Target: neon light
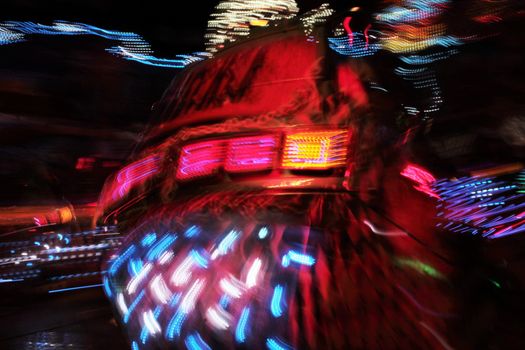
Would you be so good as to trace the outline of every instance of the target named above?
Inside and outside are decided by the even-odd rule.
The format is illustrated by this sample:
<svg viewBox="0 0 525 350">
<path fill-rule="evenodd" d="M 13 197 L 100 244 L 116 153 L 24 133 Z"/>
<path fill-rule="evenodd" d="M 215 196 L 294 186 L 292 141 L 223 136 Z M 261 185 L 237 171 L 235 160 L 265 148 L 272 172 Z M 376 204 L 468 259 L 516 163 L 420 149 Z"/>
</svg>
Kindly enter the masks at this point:
<svg viewBox="0 0 525 350">
<path fill-rule="evenodd" d="M 191 226 L 186 230 L 184 234 L 186 238 L 191 238 L 196 236 L 200 234 L 200 229 L 198 226 L 192 225 L 194 226 Z"/>
<path fill-rule="evenodd" d="M 139 337 L 141 341 L 142 344 L 146 344 L 149 334 L 149 332 L 146 326 L 145 325 L 142 329 L 142 330 Z"/>
<path fill-rule="evenodd" d="M 347 148 L 347 131 L 321 131 L 319 132 L 310 132 L 294 133 L 286 135 L 282 163 L 282 167 L 288 169 L 328 169 L 346 164 Z"/>
<path fill-rule="evenodd" d="M 405 266 L 413 269 L 419 272 L 419 273 L 439 279 L 445 279 L 445 275 L 444 275 L 432 266 L 421 261 L 416 259 L 402 258 L 395 258 L 394 263 L 400 266 Z"/>
<path fill-rule="evenodd" d="M 167 234 L 160 240 L 151 248 L 150 249 L 146 255 L 146 257 L 148 261 L 152 261 L 156 259 L 161 255 L 176 241 L 177 237 L 176 235 L 172 234 Z"/>
<path fill-rule="evenodd" d="M 190 252 L 186 258 L 179 265 L 172 274 L 171 281 L 175 286 L 181 286 L 187 283 L 190 278 L 192 273 L 190 270 L 193 266 L 194 260 Z"/>
<path fill-rule="evenodd" d="M 404 176 L 419 184 L 413 187 L 417 190 L 437 199 L 441 199 L 439 195 L 433 191 L 430 186 L 437 180 L 430 173 L 422 168 L 415 165 L 409 164 L 404 169 L 400 174 Z"/>
<path fill-rule="evenodd" d="M 143 319 L 145 326 L 148 330 L 149 334 L 153 335 L 161 332 L 161 328 L 159 324 L 155 318 L 152 311 L 150 310 L 149 310 L 143 313 Z"/>
<path fill-rule="evenodd" d="M 267 227 L 263 227 L 259 230 L 258 235 L 259 239 L 263 239 L 266 238 L 269 232 L 268 228 Z"/>
<path fill-rule="evenodd" d="M 121 44 L 104 50 L 127 60 L 132 60 L 144 64 L 154 66 L 172 68 L 183 68 L 192 63 L 210 57 L 209 53 L 196 52 L 189 55 L 176 55 L 174 59 L 158 58 L 152 55 L 151 45 L 138 34 L 127 32 L 112 31 L 86 24 L 77 22 L 55 21 L 52 26 L 29 22 L 8 21 L 0 24 L 0 45 L 9 44 L 25 40 L 26 35 L 65 35 L 69 36 L 82 35 L 93 35 L 114 41 L 118 41 Z"/>
<path fill-rule="evenodd" d="M 202 339 L 199 333 L 196 332 L 191 334 L 186 338 L 185 343 L 188 349 L 189 350 L 211 350 L 210 346 Z"/>
<path fill-rule="evenodd" d="M 272 21 L 276 21 L 293 18 L 298 13 L 299 9 L 295 1 L 291 0 L 244 1 L 231 0 L 233 1 L 220 1 L 211 15 L 208 24 L 207 32 L 205 36 L 206 41 L 205 45 L 208 52 L 214 53 L 222 49 L 227 45 L 236 41 L 242 37 L 248 36 L 253 26 L 258 27 L 262 25 L 267 26 Z"/>
<path fill-rule="evenodd" d="M 125 314 L 124 315 L 123 319 L 124 323 L 127 323 L 129 320 L 132 313 L 137 306 L 145 295 L 145 290 L 142 290 L 138 295 L 136 298 L 132 303 Z"/>
<path fill-rule="evenodd" d="M 180 310 L 178 310 L 172 318 L 168 324 L 166 332 L 166 336 L 168 340 L 173 340 L 175 336 L 178 337 L 180 336 L 182 326 L 186 318 L 186 314 Z"/>
<path fill-rule="evenodd" d="M 227 155 L 225 165 L 225 170 L 232 173 L 236 173 L 254 171 L 258 171 L 270 169 L 273 165 L 277 154 L 276 150 L 277 144 L 276 137 L 271 135 L 267 135 L 265 136 L 259 136 L 239 138 L 231 140 L 228 144 Z"/>
<path fill-rule="evenodd" d="M 220 311 L 213 307 L 211 307 L 207 309 L 206 314 L 206 318 L 211 326 L 216 329 L 219 330 L 225 330 L 229 328 L 229 323 L 226 317 L 226 312 L 221 309 L 223 311 Z"/>
<path fill-rule="evenodd" d="M 282 261 L 282 266 L 287 267 L 288 267 L 291 261 L 299 264 L 304 265 L 311 266 L 315 264 L 315 258 L 312 257 L 306 254 L 304 254 L 298 253 L 292 250 L 291 249 L 288 253 L 283 256 Z"/>
<path fill-rule="evenodd" d="M 142 260 L 141 260 L 137 258 L 131 258 L 128 262 L 128 270 L 132 276 L 134 276 L 138 275 L 143 267 L 143 265 Z"/>
<path fill-rule="evenodd" d="M 173 251 L 167 251 L 163 253 L 162 254 L 159 258 L 158 261 L 160 265 L 163 265 L 171 261 L 174 255 Z"/>
<path fill-rule="evenodd" d="M 95 285 L 90 285 L 75 287 L 52 290 L 49 290 L 48 293 L 55 293 L 71 291 L 78 290 L 82 289 L 95 288 L 103 286 L 103 284 L 93 284 Z"/>
<path fill-rule="evenodd" d="M 222 308 L 226 310 L 230 302 L 230 297 L 228 295 L 224 294 L 223 294 L 219 300 L 219 304 Z"/>
<path fill-rule="evenodd" d="M 152 232 L 153 233 L 149 233 L 146 235 L 144 237 L 141 241 L 141 245 L 144 247 L 148 247 L 156 241 L 157 237 L 156 233 Z"/>
<path fill-rule="evenodd" d="M 270 350 L 292 350 L 293 348 L 288 345 L 278 338 L 267 338 L 266 343 L 267 348 Z"/>
<path fill-rule="evenodd" d="M 238 286 L 234 285 L 230 279 L 224 278 L 220 280 L 219 285 L 222 290 L 228 295 L 234 298 L 239 298 L 242 294 L 242 289 Z M 233 276 L 232 279 L 234 279 Z"/>
<path fill-rule="evenodd" d="M 408 235 L 404 232 L 399 230 L 393 231 L 387 231 L 381 230 L 377 228 L 371 223 L 367 220 L 363 220 L 363 223 L 370 228 L 370 230 L 374 233 L 378 235 L 387 236 L 406 236 Z"/>
<path fill-rule="evenodd" d="M 132 245 L 126 249 L 124 253 L 117 257 L 109 269 L 109 273 L 113 276 L 125 261 L 127 259 L 134 253 L 136 249 L 134 245 Z M 50 255 L 48 259 L 52 260 L 52 255 Z"/>
<path fill-rule="evenodd" d="M 177 170 L 176 177 L 181 180 L 185 180 L 193 178 L 213 175 L 221 167 L 224 160 L 224 152 L 225 146 L 223 141 L 206 141 L 187 145 L 183 147 L 180 153 Z"/>
<path fill-rule="evenodd" d="M 343 21 L 343 26 L 346 31 L 348 36 L 348 40 L 349 46 L 352 46 L 353 42 L 353 34 L 350 24 L 352 17 L 348 16 Z"/>
<path fill-rule="evenodd" d="M 157 275 L 152 281 L 150 285 L 150 287 L 153 293 L 156 298 L 160 303 L 165 304 L 170 300 L 172 293 L 167 286 L 163 279 L 161 275 Z"/>
<path fill-rule="evenodd" d="M 187 314 L 194 309 L 197 298 L 201 292 L 205 284 L 205 280 L 201 279 L 197 279 L 194 283 L 190 288 L 182 300 L 180 306 L 180 310 L 186 314 Z"/>
<path fill-rule="evenodd" d="M 369 44 L 369 40 L 368 31 L 370 30 L 371 26 L 371 24 L 368 24 L 365 29 L 363 33 L 365 37 L 365 43 L 366 41 L 365 49 L 368 49 Z"/>
<path fill-rule="evenodd" d="M 521 211 L 525 208 L 524 195 L 519 193 L 519 187 L 506 179 L 502 181 L 491 178 L 473 178 L 465 177 L 453 181 L 445 180 L 440 180 L 434 185 L 435 189 L 443 198 L 438 215 L 449 221 L 442 227 L 453 232 L 478 234 L 489 239 L 502 237 L 524 231 L 525 227 L 522 227 L 519 221 Z"/>
<path fill-rule="evenodd" d="M 169 302 L 169 306 L 172 307 L 176 306 L 180 300 L 182 295 L 182 294 L 180 291 L 179 293 L 175 293 L 172 297 L 171 301 Z"/>
<path fill-rule="evenodd" d="M 227 254 L 229 250 L 233 249 L 233 247 L 235 243 L 239 237 L 239 232 L 235 230 L 231 230 L 221 241 L 218 246 L 213 252 L 211 255 L 211 259 L 214 260 L 219 256 L 221 256 Z"/>
<path fill-rule="evenodd" d="M 262 266 L 262 262 L 260 258 L 256 258 L 253 263 L 248 272 L 246 279 L 246 284 L 247 288 L 251 288 L 255 286 L 257 282 L 257 278 L 259 273 Z"/>
<path fill-rule="evenodd" d="M 281 305 L 284 292 L 284 287 L 280 285 L 276 285 L 274 289 L 274 290 L 271 301 L 270 308 L 272 315 L 277 318 L 281 316 L 282 316 L 283 312 Z"/>
<path fill-rule="evenodd" d="M 414 65 L 422 65 L 431 63 L 436 61 L 443 60 L 447 59 L 453 55 L 460 52 L 456 49 L 453 49 L 442 52 L 440 52 L 424 55 L 419 55 L 399 56 L 400 60 L 407 64 Z"/>
<path fill-rule="evenodd" d="M 112 292 L 109 285 L 109 279 L 105 276 L 104 275 L 103 282 L 104 290 L 107 297 L 110 298 L 112 297 Z"/>
<path fill-rule="evenodd" d="M 152 155 L 128 165 L 119 171 L 115 179 L 116 181 L 116 187 L 113 193 L 113 200 L 117 200 L 118 198 L 122 198 L 136 185 L 144 183 L 145 181 L 159 170 L 160 158 L 158 155 Z"/>
<path fill-rule="evenodd" d="M 208 266 L 208 262 L 206 258 L 201 255 L 198 251 L 194 250 L 193 249 L 190 253 L 190 255 L 195 263 L 201 267 L 202 268 L 206 269 Z"/>
<path fill-rule="evenodd" d="M 120 292 L 117 296 L 117 305 L 118 305 L 120 310 L 123 315 L 127 313 L 128 312 L 128 308 L 125 302 L 124 295 L 121 293 Z"/>
<path fill-rule="evenodd" d="M 6 279 L 0 278 L 0 283 L 4 283 L 15 282 L 24 281 L 23 277 L 22 279 Z"/>
<path fill-rule="evenodd" d="M 136 276 L 132 278 L 128 284 L 126 289 L 129 294 L 133 294 L 141 283 L 146 277 L 152 269 L 153 267 L 151 263 L 147 263 L 142 269 Z"/>
<path fill-rule="evenodd" d="M 242 311 L 236 328 L 235 334 L 235 338 L 238 343 L 244 343 L 246 339 L 246 328 L 247 326 L 250 313 L 250 309 L 249 307 L 245 307 Z"/>
</svg>

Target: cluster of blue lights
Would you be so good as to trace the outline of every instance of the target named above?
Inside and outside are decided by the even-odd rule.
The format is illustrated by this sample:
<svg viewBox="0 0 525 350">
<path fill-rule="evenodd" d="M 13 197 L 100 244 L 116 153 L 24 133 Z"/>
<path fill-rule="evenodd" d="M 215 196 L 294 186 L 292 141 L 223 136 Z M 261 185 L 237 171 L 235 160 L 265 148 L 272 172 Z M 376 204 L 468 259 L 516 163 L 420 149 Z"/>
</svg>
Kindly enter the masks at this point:
<svg viewBox="0 0 525 350">
<path fill-rule="evenodd" d="M 356 58 L 364 57 L 374 55 L 382 46 L 378 43 L 371 43 L 367 42 L 368 38 L 363 33 L 355 32 L 352 35 L 352 40 L 350 41 L 348 36 L 346 35 L 338 37 L 329 37 L 328 39 L 329 47 L 333 50 L 342 55 L 351 57 Z"/>
<path fill-rule="evenodd" d="M 464 177 L 456 180 L 438 180 L 433 187 L 443 200 L 438 205 L 439 212 L 438 216 L 446 220 L 437 224 L 438 226 L 453 232 L 480 235 L 492 239 L 525 232 L 525 221 L 523 217 L 525 212 L 525 194 L 519 193 L 519 186 L 515 183 L 519 180 L 519 176 L 513 179 L 479 178 Z"/>
<path fill-rule="evenodd" d="M 103 275 L 103 288 L 120 313 L 121 319 L 131 336 L 132 348 L 141 349 L 150 349 L 166 342 L 190 349 L 209 349 L 210 331 L 229 337 L 239 345 L 250 347 L 261 340 L 267 349 L 293 349 L 285 340 L 265 327 L 259 329 L 261 316 L 268 315 L 272 321 L 270 329 L 286 323 L 290 298 L 294 296 L 292 281 L 300 269 L 313 266 L 317 259 L 303 246 L 278 243 L 281 261 L 274 261 L 273 255 L 260 250 L 284 238 L 275 233 L 276 227 L 265 224 L 256 225 L 248 230 L 229 226 L 219 234 L 211 233 L 196 225 L 188 225 L 178 233 L 167 231 L 161 233 L 157 227 L 132 235 L 136 238 L 110 262 L 107 274 Z"/>
</svg>

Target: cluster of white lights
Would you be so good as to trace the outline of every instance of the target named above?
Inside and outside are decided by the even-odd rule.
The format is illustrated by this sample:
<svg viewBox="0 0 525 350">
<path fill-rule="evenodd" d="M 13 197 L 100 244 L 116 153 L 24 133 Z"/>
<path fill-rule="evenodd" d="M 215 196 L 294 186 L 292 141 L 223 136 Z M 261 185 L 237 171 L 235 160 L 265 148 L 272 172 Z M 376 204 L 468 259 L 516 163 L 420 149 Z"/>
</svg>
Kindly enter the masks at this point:
<svg viewBox="0 0 525 350">
<path fill-rule="evenodd" d="M 310 11 L 305 14 L 301 17 L 301 21 L 303 25 L 306 36 L 311 36 L 314 26 L 321 23 L 324 23 L 328 17 L 334 13 L 334 10 L 329 7 L 329 4 L 325 3 L 316 9 Z"/>
<path fill-rule="evenodd" d="M 248 36 L 252 27 L 264 27 L 281 20 L 288 19 L 295 17 L 299 10 L 295 1 L 291 0 L 234 0 L 230 1 L 221 1 L 215 8 L 215 12 L 211 14 L 211 18 L 208 24 L 207 32 L 205 36 L 206 43 L 206 50 L 212 54 L 223 48 L 228 44 L 235 42 L 238 38 Z"/>
</svg>

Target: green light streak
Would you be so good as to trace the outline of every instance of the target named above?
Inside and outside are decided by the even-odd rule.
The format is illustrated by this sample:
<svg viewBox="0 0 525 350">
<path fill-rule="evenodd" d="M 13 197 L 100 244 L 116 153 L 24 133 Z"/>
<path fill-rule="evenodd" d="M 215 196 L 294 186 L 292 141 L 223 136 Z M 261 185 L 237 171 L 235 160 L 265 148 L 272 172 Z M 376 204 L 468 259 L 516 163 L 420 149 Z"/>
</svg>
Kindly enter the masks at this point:
<svg viewBox="0 0 525 350">
<path fill-rule="evenodd" d="M 415 270 L 420 273 L 437 279 L 446 279 L 446 277 L 434 267 L 421 261 L 416 259 L 402 258 L 394 258 L 394 262 L 397 266 L 410 268 Z"/>
</svg>

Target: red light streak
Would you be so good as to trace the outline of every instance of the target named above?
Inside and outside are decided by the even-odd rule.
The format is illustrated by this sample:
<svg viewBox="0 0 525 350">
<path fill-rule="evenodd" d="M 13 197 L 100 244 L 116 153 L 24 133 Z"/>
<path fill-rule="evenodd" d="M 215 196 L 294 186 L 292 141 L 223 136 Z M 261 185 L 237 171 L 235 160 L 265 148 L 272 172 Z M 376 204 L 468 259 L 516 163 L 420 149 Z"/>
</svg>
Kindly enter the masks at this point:
<svg viewBox="0 0 525 350">
<path fill-rule="evenodd" d="M 350 22 L 352 18 L 352 17 L 349 16 L 344 19 L 343 24 L 344 28 L 348 34 L 349 42 L 349 46 L 352 46 L 353 42 L 353 33 L 350 26 Z"/>
</svg>

